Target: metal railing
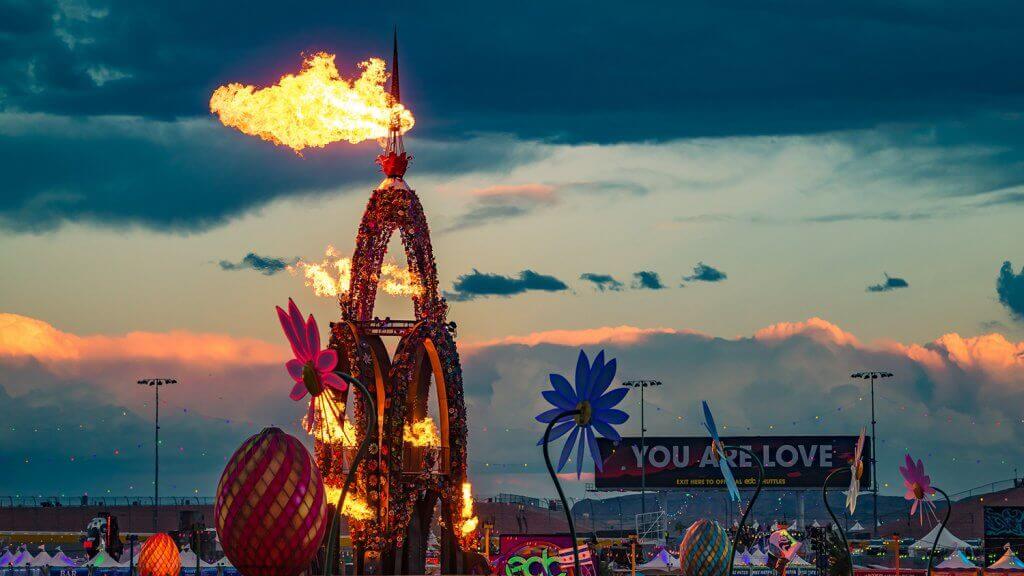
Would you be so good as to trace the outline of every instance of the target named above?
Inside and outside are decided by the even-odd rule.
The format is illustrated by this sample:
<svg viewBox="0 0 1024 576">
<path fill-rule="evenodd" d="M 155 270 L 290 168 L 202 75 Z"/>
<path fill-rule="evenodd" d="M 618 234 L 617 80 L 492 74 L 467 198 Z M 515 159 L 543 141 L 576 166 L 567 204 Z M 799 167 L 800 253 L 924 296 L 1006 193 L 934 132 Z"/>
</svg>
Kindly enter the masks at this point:
<svg viewBox="0 0 1024 576">
<path fill-rule="evenodd" d="M 154 498 L 142 496 L 46 496 L 0 495 L 0 508 L 38 508 L 61 507 L 104 507 L 127 506 L 150 507 L 154 506 Z M 181 507 L 214 505 L 214 498 L 207 496 L 161 496 L 157 502 L 157 506 Z"/>
</svg>

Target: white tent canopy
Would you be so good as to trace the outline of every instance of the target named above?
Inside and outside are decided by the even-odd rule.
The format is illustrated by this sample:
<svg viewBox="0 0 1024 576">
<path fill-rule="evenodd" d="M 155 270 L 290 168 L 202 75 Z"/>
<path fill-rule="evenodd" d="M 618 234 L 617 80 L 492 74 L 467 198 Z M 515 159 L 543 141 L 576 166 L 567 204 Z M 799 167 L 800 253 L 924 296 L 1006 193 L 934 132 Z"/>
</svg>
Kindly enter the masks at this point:
<svg viewBox="0 0 1024 576">
<path fill-rule="evenodd" d="M 935 568 L 950 570 L 960 570 L 975 569 L 978 567 L 966 557 L 962 550 L 956 550 L 940 563 Z"/>
<path fill-rule="evenodd" d="M 811 526 L 815 528 L 820 528 L 821 526 L 818 520 L 814 520 Z"/>
<path fill-rule="evenodd" d="M 83 565 L 87 567 L 108 568 L 123 567 L 123 565 L 111 557 L 105 549 L 101 549 L 94 557 Z"/>
<path fill-rule="evenodd" d="M 227 557 L 226 555 L 212 565 L 216 567 L 229 568 L 233 567 L 233 565 Z"/>
<path fill-rule="evenodd" d="M 39 549 L 39 553 L 33 558 L 29 566 L 40 567 L 49 565 L 53 563 L 51 555 L 47 552 L 44 545 L 40 545 Z"/>
<path fill-rule="evenodd" d="M 645 574 L 654 574 L 675 572 L 680 569 L 680 561 L 663 549 L 662 551 L 649 561 L 636 567 L 637 572 Z"/>
<path fill-rule="evenodd" d="M 797 555 L 792 558 L 788 564 L 788 566 L 797 567 L 808 567 L 813 565 L 804 559 L 798 555 Z"/>
<path fill-rule="evenodd" d="M 1004 555 L 991 565 L 987 570 L 1020 570 L 1024 569 L 1024 563 L 1015 555 L 1010 547 L 1006 545 Z"/>
<path fill-rule="evenodd" d="M 929 553 L 938 536 L 938 548 L 945 550 L 954 550 L 969 549 L 970 545 L 953 534 L 947 529 L 942 530 L 941 536 L 938 533 L 942 525 L 936 525 L 928 534 L 920 539 L 909 547 L 910 552 L 915 553 Z"/>
<path fill-rule="evenodd" d="M 53 566 L 78 567 L 77 563 L 69 557 L 58 547 L 56 550 L 56 554 L 53 555 L 50 565 Z"/>
<path fill-rule="evenodd" d="M 186 545 L 179 554 L 180 561 L 182 568 L 195 568 L 197 560 L 197 555 Z M 205 568 L 210 567 L 213 565 L 199 559 L 199 568 Z"/>
<path fill-rule="evenodd" d="M 11 562 L 14 556 L 11 554 L 10 550 L 5 550 L 3 554 L 0 557 L 0 566 L 8 566 Z"/>
<path fill-rule="evenodd" d="M 855 522 L 853 526 L 848 529 L 848 532 L 856 532 L 865 531 L 865 529 L 859 522 Z"/>
<path fill-rule="evenodd" d="M 10 558 L 9 563 L 10 566 L 19 567 L 29 566 L 33 556 L 23 546 L 17 550 L 17 553 Z"/>
<path fill-rule="evenodd" d="M 767 566 L 768 556 L 764 552 L 759 549 L 755 549 L 755 550 L 750 557 L 752 566 Z"/>
</svg>

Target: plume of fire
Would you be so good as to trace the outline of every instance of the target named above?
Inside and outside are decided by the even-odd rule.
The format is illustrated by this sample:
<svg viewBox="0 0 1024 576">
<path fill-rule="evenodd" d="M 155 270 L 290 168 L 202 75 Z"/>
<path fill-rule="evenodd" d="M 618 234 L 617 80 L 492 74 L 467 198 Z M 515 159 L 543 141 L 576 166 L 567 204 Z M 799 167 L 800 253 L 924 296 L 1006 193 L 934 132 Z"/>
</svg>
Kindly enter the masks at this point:
<svg viewBox="0 0 1024 576">
<path fill-rule="evenodd" d="M 373 518 L 373 511 L 366 503 L 350 491 L 346 496 L 345 502 L 342 505 L 342 513 L 351 520 L 366 521 Z M 341 491 L 341 487 L 337 486 L 326 486 L 326 494 L 329 504 L 336 504 L 340 496 Z"/>
<path fill-rule="evenodd" d="M 217 114 L 224 125 L 277 144 L 291 147 L 297 154 L 308 147 L 324 147 L 332 142 L 345 141 L 355 144 L 366 140 L 386 137 L 394 124 L 402 134 L 412 128 L 415 122 L 412 113 L 394 100 L 384 87 L 387 75 L 385 62 L 377 57 L 358 64 L 362 71 L 359 77 L 350 81 L 342 78 L 335 63 L 336 55 L 320 52 L 306 58 L 299 73 L 283 75 L 277 84 L 263 88 L 235 83 L 221 86 L 214 91 L 209 102 L 211 113 Z"/>
<path fill-rule="evenodd" d="M 339 443 L 343 446 L 349 447 L 356 446 L 356 428 L 349 420 L 344 418 L 345 410 L 345 405 L 328 400 L 322 395 L 314 400 L 317 404 L 313 414 L 313 419 L 311 423 L 308 414 L 302 418 L 303 428 L 314 437 L 317 441 L 330 444 Z"/>
<path fill-rule="evenodd" d="M 318 263 L 299 261 L 293 266 L 287 267 L 288 271 L 294 275 L 301 273 L 304 277 L 306 286 L 311 287 L 317 296 L 328 297 L 337 297 L 345 294 L 350 290 L 352 274 L 352 259 L 341 257 L 333 245 L 328 245 L 325 251 L 324 259 Z M 383 263 L 379 279 L 381 289 L 386 293 L 393 296 L 419 296 L 424 291 L 417 275 L 408 268 L 389 263 Z"/>
<path fill-rule="evenodd" d="M 473 504 L 473 500 L 470 483 L 464 482 L 462 485 L 462 508 L 460 513 L 461 521 L 459 527 L 460 535 L 467 536 L 473 533 L 476 529 L 479 523 L 479 519 L 474 513 Z"/>
<path fill-rule="evenodd" d="M 437 447 L 441 446 L 441 439 L 436 425 L 432 418 L 427 417 L 411 425 L 407 423 L 404 426 L 403 437 L 405 442 L 412 446 Z"/>
</svg>

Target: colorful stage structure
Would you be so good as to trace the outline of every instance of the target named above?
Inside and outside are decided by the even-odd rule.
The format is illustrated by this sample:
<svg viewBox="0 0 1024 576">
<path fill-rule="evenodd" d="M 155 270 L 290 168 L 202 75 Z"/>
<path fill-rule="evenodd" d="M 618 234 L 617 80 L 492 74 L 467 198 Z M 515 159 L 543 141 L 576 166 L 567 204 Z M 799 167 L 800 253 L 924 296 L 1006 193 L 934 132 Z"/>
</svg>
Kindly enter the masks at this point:
<svg viewBox="0 0 1024 576">
<path fill-rule="evenodd" d="M 370 445 L 370 455 L 359 467 L 354 490 L 344 508 L 354 549 L 356 573 L 365 573 L 374 565 L 377 574 L 425 574 L 427 548 L 435 507 L 440 501 L 441 573 L 463 573 L 467 551 L 476 547 L 476 525 L 467 478 L 467 421 L 460 362 L 455 341 L 455 324 L 447 321 L 447 304 L 440 294 L 428 225 L 422 205 L 404 178 L 411 157 L 405 151 L 399 125 L 393 122 L 382 154 L 376 159 L 386 177 L 372 193 L 360 225 L 353 257 L 349 290 L 340 297 L 341 319 L 331 324 L 331 345 L 339 354 L 338 369 L 359 378 L 376 397 L 377 414 L 367 414 L 358 394 L 331 392 L 341 404 L 353 397 L 355 438 L 317 439 L 316 457 L 329 490 L 340 490 L 356 447 L 361 440 L 367 417 L 377 417 L 379 434 Z M 414 320 L 379 319 L 373 314 L 387 243 L 398 230 L 415 287 L 412 295 Z M 422 446 L 408 440 L 406 430 L 428 419 L 428 401 L 432 381 L 438 401 L 437 441 Z M 395 102 L 400 102 L 397 41 L 396 36 L 390 90 Z M 394 357 L 390 357 L 383 338 L 399 338 Z"/>
</svg>

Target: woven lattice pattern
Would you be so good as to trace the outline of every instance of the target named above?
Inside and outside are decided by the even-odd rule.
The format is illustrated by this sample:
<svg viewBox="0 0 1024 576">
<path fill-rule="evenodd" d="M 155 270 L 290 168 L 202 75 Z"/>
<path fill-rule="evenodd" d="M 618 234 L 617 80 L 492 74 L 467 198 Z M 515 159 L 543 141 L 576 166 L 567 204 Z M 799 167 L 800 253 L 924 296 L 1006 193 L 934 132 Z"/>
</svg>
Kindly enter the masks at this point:
<svg viewBox="0 0 1024 576">
<path fill-rule="evenodd" d="M 723 576 L 728 573 L 730 545 L 727 532 L 716 522 L 705 519 L 699 519 L 689 527 L 680 545 L 680 559 L 682 576 Z"/>
<path fill-rule="evenodd" d="M 173 539 L 166 533 L 159 533 L 145 540 L 140 553 L 137 569 L 140 576 L 178 576 L 181 566 L 178 548 Z"/>
<path fill-rule="evenodd" d="M 308 452 L 299 440 L 276 428 L 268 428 L 245 441 L 228 462 L 218 486 L 214 515 L 217 529 L 225 555 L 244 576 L 296 576 L 306 569 L 323 538 L 327 523 L 325 491 L 321 477 Z"/>
</svg>

